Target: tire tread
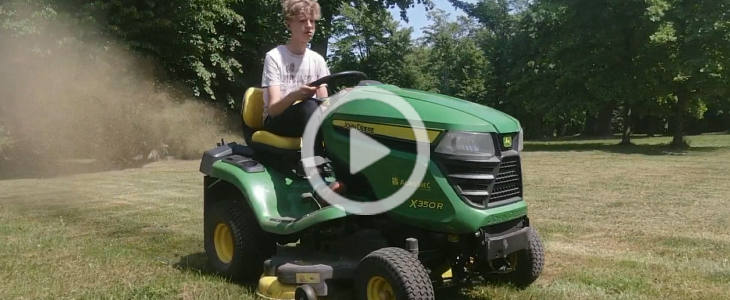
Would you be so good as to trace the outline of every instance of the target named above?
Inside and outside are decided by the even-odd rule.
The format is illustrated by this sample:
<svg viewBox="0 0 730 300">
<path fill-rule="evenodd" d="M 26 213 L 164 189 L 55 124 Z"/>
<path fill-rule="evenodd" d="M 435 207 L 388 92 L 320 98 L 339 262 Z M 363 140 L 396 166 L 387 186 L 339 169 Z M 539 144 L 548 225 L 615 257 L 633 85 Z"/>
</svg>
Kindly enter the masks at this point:
<svg viewBox="0 0 730 300">
<path fill-rule="evenodd" d="M 208 261 L 216 272 L 224 276 L 237 281 L 252 281 L 258 279 L 263 269 L 263 261 L 274 252 L 273 241 L 260 228 L 255 218 L 248 208 L 238 201 L 223 200 L 212 203 L 211 207 L 207 208 L 205 222 L 205 230 L 206 234 L 205 241 L 206 254 L 208 255 Z M 220 219 L 226 220 L 230 227 L 234 244 L 234 255 L 232 261 L 227 265 L 218 260 L 212 240 L 212 232 Z"/>
<path fill-rule="evenodd" d="M 366 265 L 366 272 L 359 275 L 367 275 L 370 270 L 369 266 L 372 265 L 376 268 L 383 268 L 387 273 L 387 277 L 396 281 L 392 285 L 397 299 L 420 300 L 435 299 L 433 286 L 428 274 L 423 266 L 417 258 L 411 253 L 403 249 L 395 247 L 388 247 L 374 251 L 367 255 L 361 262 L 361 266 Z M 361 298 L 366 297 L 364 291 L 370 276 L 357 280 L 360 286 Z"/>
<path fill-rule="evenodd" d="M 513 275 L 511 279 L 512 283 L 519 287 L 523 288 L 528 286 L 534 282 L 541 275 L 544 265 L 544 247 L 537 232 L 534 228 L 530 227 L 528 234 L 528 248 L 521 252 L 518 258 L 517 269 L 511 274 Z"/>
</svg>

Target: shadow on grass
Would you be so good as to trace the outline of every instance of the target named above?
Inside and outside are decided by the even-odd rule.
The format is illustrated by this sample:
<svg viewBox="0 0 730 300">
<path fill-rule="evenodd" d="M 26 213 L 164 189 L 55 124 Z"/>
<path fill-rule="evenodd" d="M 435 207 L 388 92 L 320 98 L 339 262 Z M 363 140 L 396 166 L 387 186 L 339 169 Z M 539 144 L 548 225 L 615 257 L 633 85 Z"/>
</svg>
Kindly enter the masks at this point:
<svg viewBox="0 0 730 300">
<path fill-rule="evenodd" d="M 451 285 L 435 288 L 436 299 L 472 300 L 480 299 L 503 298 L 498 296 L 500 293 L 504 293 L 504 287 L 509 291 L 520 291 L 521 289 L 513 286 L 506 282 L 485 282 L 485 283 L 473 285 Z M 494 294 L 495 293 L 489 294 L 495 290 L 503 290 Z"/>
<path fill-rule="evenodd" d="M 207 255 L 203 252 L 199 252 L 180 257 L 179 261 L 173 265 L 177 269 L 183 271 L 198 273 L 208 275 L 217 275 L 212 268 L 208 265 L 207 260 Z"/>
<path fill-rule="evenodd" d="M 189 272 L 206 276 L 221 278 L 223 280 L 231 280 L 226 278 L 215 272 L 213 268 L 208 265 L 207 256 L 204 252 L 199 252 L 180 257 L 179 261 L 173 265 L 174 268 L 184 272 Z M 254 291 L 258 283 L 252 282 L 247 282 L 231 281 L 250 290 Z"/>
<path fill-rule="evenodd" d="M 207 264 L 207 255 L 203 252 L 199 252 L 180 257 L 179 261 L 173 265 L 173 267 L 184 272 L 190 272 L 207 276 L 222 278 Z M 470 287 L 454 286 L 440 287 L 435 290 L 437 299 L 483 299 L 483 296 L 473 295 L 468 295 Z M 331 299 L 337 300 L 342 299 L 352 299 L 354 295 L 353 287 L 351 282 L 333 282 L 332 291 Z M 254 283 L 246 282 L 234 282 L 253 291 L 258 286 Z"/>
<path fill-rule="evenodd" d="M 436 299 L 449 299 L 458 300 L 465 299 L 463 300 L 469 299 L 469 300 L 473 299 L 477 299 L 479 298 L 469 296 L 464 291 L 469 288 L 461 287 L 450 286 L 448 287 L 441 287 L 435 289 L 435 293 Z"/>
<path fill-rule="evenodd" d="M 524 150 L 527 151 L 601 151 L 613 153 L 624 154 L 662 155 L 683 155 L 692 152 L 710 152 L 722 149 L 724 147 L 700 147 L 676 148 L 666 145 L 626 145 L 599 143 L 577 143 L 561 142 L 553 144 L 526 144 Z"/>
</svg>

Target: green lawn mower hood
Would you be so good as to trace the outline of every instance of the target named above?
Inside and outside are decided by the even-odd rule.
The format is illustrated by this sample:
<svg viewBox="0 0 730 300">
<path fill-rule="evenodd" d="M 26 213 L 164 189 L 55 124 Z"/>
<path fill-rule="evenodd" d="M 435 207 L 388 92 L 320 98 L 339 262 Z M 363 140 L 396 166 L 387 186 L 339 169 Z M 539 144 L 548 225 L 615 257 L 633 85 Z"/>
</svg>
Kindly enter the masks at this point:
<svg viewBox="0 0 730 300">
<path fill-rule="evenodd" d="M 453 130 L 476 132 L 496 132 L 500 133 L 515 132 L 520 131 L 520 124 L 516 119 L 506 114 L 486 106 L 444 95 L 421 91 L 401 88 L 392 85 L 358 86 L 346 96 L 353 99 L 366 99 L 375 97 L 386 100 L 392 97 L 399 97 L 409 103 L 419 115 L 428 129 Z M 393 124 L 408 125 L 407 120 L 393 108 L 385 104 L 371 101 L 354 101 L 336 111 L 337 117 L 347 118 L 353 120 L 393 123 Z"/>
</svg>

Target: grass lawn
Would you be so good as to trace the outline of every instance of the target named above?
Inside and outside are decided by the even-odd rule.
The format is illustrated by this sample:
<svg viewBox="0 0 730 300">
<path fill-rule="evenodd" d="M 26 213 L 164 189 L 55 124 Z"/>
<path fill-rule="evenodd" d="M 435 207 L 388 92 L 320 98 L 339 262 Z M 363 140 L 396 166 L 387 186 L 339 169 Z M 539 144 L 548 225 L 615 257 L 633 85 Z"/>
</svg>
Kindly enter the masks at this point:
<svg viewBox="0 0 730 300">
<path fill-rule="evenodd" d="M 532 223 L 541 234 L 546 247 L 546 265 L 541 279 L 523 291 L 505 285 L 488 285 L 458 290 L 439 290 L 437 295 L 444 299 L 467 298 L 559 298 L 566 299 L 627 298 L 717 299 L 730 297 L 730 137 L 724 133 L 689 137 L 691 148 L 685 151 L 676 151 L 659 145 L 670 141 L 668 137 L 634 138 L 635 146 L 615 146 L 617 139 L 573 140 L 527 143 L 523 157 L 525 194 Z M 202 240 L 202 180 L 197 161 L 163 161 L 140 168 L 42 179 L 0 179 L 0 298 L 184 298 L 253 298 L 253 287 L 232 283 L 210 274 L 206 266 Z"/>
</svg>

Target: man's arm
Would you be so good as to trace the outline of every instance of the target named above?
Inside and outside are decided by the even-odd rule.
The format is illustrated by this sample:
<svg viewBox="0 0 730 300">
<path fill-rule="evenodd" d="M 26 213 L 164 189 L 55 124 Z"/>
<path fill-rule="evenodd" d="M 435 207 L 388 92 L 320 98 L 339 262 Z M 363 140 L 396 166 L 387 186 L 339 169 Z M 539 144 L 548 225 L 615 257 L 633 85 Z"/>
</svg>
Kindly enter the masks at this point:
<svg viewBox="0 0 730 300">
<path fill-rule="evenodd" d="M 326 76 L 330 75 L 330 71 L 323 57 L 322 58 L 321 55 L 318 58 L 318 66 L 319 70 L 318 74 L 320 78 Z M 320 86 L 316 93 L 317 97 L 317 98 L 322 99 L 328 97 L 328 93 L 327 86 L 326 84 Z"/>
<path fill-rule="evenodd" d="M 293 103 L 298 100 L 303 100 L 312 97 L 316 92 L 319 98 L 320 91 L 324 89 L 325 98 L 327 94 L 326 85 L 322 85 L 318 87 L 312 87 L 305 85 L 300 86 L 298 90 L 295 90 L 282 98 L 281 95 L 281 91 L 279 85 L 266 87 L 269 96 L 268 113 L 271 116 L 275 116 L 280 114 L 285 110 Z"/>
</svg>

